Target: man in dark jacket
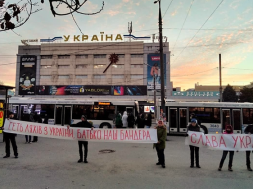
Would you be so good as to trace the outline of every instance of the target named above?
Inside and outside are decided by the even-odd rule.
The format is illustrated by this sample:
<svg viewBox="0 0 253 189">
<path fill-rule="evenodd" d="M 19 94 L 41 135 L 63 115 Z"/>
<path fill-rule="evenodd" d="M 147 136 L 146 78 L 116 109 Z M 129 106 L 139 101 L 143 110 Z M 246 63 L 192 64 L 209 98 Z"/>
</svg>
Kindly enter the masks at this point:
<svg viewBox="0 0 253 189">
<path fill-rule="evenodd" d="M 197 168 L 201 168 L 199 164 L 199 147 L 194 147 L 196 146 L 189 145 L 190 149 L 191 164 L 190 167 L 193 168 L 194 166 L 194 154 L 195 152 L 196 166 Z M 197 123 L 197 120 L 193 118 L 192 120 L 191 118 L 191 122 L 187 129 L 187 133 L 189 131 L 197 132 L 200 132 L 200 128 Z"/>
<path fill-rule="evenodd" d="M 149 128 L 151 128 L 152 122 L 152 118 L 151 111 L 150 111 L 147 117 L 146 127 L 147 126 Z"/>
<path fill-rule="evenodd" d="M 2 158 L 9 158 L 10 156 L 10 142 L 11 142 L 13 149 L 15 158 L 18 158 L 18 153 L 17 149 L 16 140 L 15 141 L 16 134 L 12 133 L 6 133 L 5 131 L 4 136 L 5 134 L 5 142 L 6 146 L 5 147 L 6 151 L 6 155 Z M 8 112 L 8 119 L 13 119 L 14 115 L 12 112 Z"/>
<path fill-rule="evenodd" d="M 84 163 L 88 163 L 87 159 L 88 151 L 88 141 L 78 141 L 79 151 L 80 159 L 78 160 L 78 164 L 79 163 L 83 162 L 83 157 L 84 157 L 84 162 Z M 82 114 L 81 119 L 83 121 L 76 123 L 78 124 L 72 124 L 71 127 L 88 128 L 94 129 L 93 128 L 93 126 L 88 122 L 86 117 L 83 115 Z M 83 147 L 84 145 L 84 156 L 83 155 L 82 145 Z M 68 126 L 68 130 L 69 128 L 71 126 Z"/>
<path fill-rule="evenodd" d="M 247 169 L 248 171 L 252 171 L 250 164 L 251 164 L 250 159 L 250 155 L 251 151 L 246 151 L 246 161 Z M 249 125 L 245 128 L 244 133 L 247 134 L 253 134 L 253 125 Z"/>
</svg>

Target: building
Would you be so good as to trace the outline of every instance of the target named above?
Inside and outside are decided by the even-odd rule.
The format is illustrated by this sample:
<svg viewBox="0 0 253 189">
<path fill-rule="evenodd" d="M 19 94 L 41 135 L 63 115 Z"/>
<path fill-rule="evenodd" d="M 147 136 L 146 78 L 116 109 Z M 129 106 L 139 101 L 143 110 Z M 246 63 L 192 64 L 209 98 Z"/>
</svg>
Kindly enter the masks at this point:
<svg viewBox="0 0 253 189">
<path fill-rule="evenodd" d="M 147 43 L 141 42 L 109 42 L 69 43 L 43 43 L 40 45 L 19 46 L 17 55 L 16 90 L 16 95 L 25 96 L 38 96 L 51 97 L 55 95 L 62 96 L 76 97 L 82 95 L 88 98 L 96 95 L 97 98 L 105 98 L 105 94 L 109 98 L 119 98 L 119 96 L 124 96 L 124 98 L 132 99 L 141 98 L 146 100 L 153 99 L 153 77 L 150 75 L 155 64 L 159 64 L 160 58 L 158 53 L 159 43 Z M 170 59 L 169 44 L 164 42 L 164 53 L 166 93 L 168 99 L 172 93 L 172 84 L 170 80 Z M 105 73 L 103 73 L 106 67 L 110 64 L 109 56 L 114 53 L 118 55 L 119 61 L 115 65 L 111 65 Z M 158 73 L 156 83 L 156 87 L 159 93 L 160 82 Z M 117 94 L 123 92 L 119 90 L 115 94 L 115 88 L 125 90 L 122 94 Z"/>
</svg>

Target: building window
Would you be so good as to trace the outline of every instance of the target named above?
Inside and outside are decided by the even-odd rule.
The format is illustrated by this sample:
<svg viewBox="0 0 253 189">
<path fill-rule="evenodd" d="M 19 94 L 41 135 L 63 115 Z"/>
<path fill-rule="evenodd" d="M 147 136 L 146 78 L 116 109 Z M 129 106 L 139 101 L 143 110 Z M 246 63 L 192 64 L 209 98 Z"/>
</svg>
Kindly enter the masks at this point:
<svg viewBox="0 0 253 189">
<path fill-rule="evenodd" d="M 118 58 L 125 58 L 125 54 L 117 54 Z"/>
<path fill-rule="evenodd" d="M 131 68 L 143 68 L 143 64 L 133 64 L 132 63 Z"/>
<path fill-rule="evenodd" d="M 51 75 L 42 75 L 41 74 L 40 79 L 51 79 Z"/>
<path fill-rule="evenodd" d="M 143 58 L 143 54 L 131 54 L 131 58 Z"/>
<path fill-rule="evenodd" d="M 49 66 L 41 66 L 41 70 L 42 69 L 45 68 L 43 69 L 51 68 L 51 65 L 47 65 Z"/>
<path fill-rule="evenodd" d="M 71 67 L 68 65 L 58 65 L 58 69 L 67 69 Z"/>
<path fill-rule="evenodd" d="M 111 67 L 116 68 L 118 69 L 119 67 L 120 69 L 124 69 L 124 65 L 114 65 Z"/>
<path fill-rule="evenodd" d="M 96 69 L 100 68 L 104 68 L 105 66 L 105 64 L 102 64 L 98 65 L 94 65 L 95 70 Z"/>
<path fill-rule="evenodd" d="M 142 79 L 143 77 L 144 76 L 139 74 L 137 75 L 131 75 L 131 79 Z"/>
<path fill-rule="evenodd" d="M 69 75 L 59 75 L 59 79 L 69 79 Z"/>
<path fill-rule="evenodd" d="M 76 69 L 88 68 L 87 67 L 87 65 L 81 64 L 80 65 L 76 65 Z"/>
<path fill-rule="evenodd" d="M 94 75 L 94 79 L 103 79 L 107 77 L 104 75 Z"/>
<path fill-rule="evenodd" d="M 58 59 L 70 59 L 70 55 L 58 55 Z"/>
<path fill-rule="evenodd" d="M 81 55 L 76 55 L 76 59 L 87 59 L 88 57 L 88 55 L 83 54 Z"/>
<path fill-rule="evenodd" d="M 76 75 L 76 79 L 85 79 L 89 76 L 86 75 Z"/>
<path fill-rule="evenodd" d="M 115 79 L 123 79 L 124 77 L 124 75 L 112 75 L 112 78 Z"/>
<path fill-rule="evenodd" d="M 93 58 L 106 58 L 106 54 L 97 54 L 93 56 L 95 57 Z"/>
<path fill-rule="evenodd" d="M 41 55 L 41 59 L 52 59 L 53 57 L 53 55 Z"/>
</svg>

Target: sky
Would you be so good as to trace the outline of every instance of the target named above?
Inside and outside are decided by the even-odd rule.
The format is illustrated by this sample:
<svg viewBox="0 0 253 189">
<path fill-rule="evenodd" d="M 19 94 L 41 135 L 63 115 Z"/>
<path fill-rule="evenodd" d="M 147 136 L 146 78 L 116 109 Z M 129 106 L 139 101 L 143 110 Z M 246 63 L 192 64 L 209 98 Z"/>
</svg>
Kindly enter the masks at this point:
<svg viewBox="0 0 253 189">
<path fill-rule="evenodd" d="M 222 79 L 223 85 L 246 85 L 253 81 L 253 37 L 253 0 L 161 0 L 161 7 L 163 18 L 163 36 L 167 36 L 171 53 L 170 61 L 171 71 L 171 80 L 173 83 L 173 87 L 181 87 L 182 90 L 190 88 L 194 88 L 195 83 L 202 85 L 219 85 L 219 54 L 221 54 L 222 64 Z M 80 32 L 71 15 L 63 16 L 53 16 L 50 10 L 50 6 L 48 0 L 44 0 L 44 5 L 37 0 L 38 4 L 33 9 L 42 9 L 31 15 L 28 21 L 23 25 L 15 30 L 3 31 L 0 32 L 0 81 L 7 85 L 15 85 L 16 61 L 16 55 L 18 51 L 18 47 L 23 39 L 37 39 L 52 38 L 57 36 L 70 35 L 79 35 L 83 34 L 91 36 L 95 34 L 98 35 L 102 32 L 106 34 L 128 34 L 128 22 L 133 21 L 133 30 L 132 34 L 136 36 L 150 36 L 153 34 L 158 34 L 158 4 L 154 4 L 154 0 L 104 0 L 104 6 L 101 13 L 91 16 L 74 13 L 74 17 L 81 30 Z M 103 0 L 88 0 L 81 9 L 82 12 L 89 13 L 100 10 Z M 56 12 L 66 12 L 65 6 L 59 6 Z M 13 0 L 4 0 L 10 4 L 18 1 Z M 24 13 L 22 16 L 27 17 Z"/>
</svg>

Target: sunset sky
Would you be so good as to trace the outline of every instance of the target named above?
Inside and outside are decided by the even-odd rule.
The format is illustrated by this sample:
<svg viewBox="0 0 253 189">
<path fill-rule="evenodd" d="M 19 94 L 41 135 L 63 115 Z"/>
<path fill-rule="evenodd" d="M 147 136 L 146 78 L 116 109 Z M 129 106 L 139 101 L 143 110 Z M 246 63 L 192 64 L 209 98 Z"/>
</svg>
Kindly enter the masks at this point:
<svg viewBox="0 0 253 189">
<path fill-rule="evenodd" d="M 219 62 L 219 52 L 222 56 L 222 66 L 223 84 L 238 85 L 246 85 L 253 81 L 253 37 L 253 0 L 162 0 L 163 30 L 163 35 L 168 37 L 169 46 L 171 53 L 171 78 L 174 87 L 180 87 L 183 89 L 194 88 L 194 84 L 198 82 L 202 85 L 219 85 L 219 80 L 218 64 Z M 90 36 L 104 32 L 107 34 L 128 34 L 128 22 L 133 21 L 133 35 L 138 36 L 150 36 L 158 33 L 158 4 L 154 4 L 152 0 L 104 0 L 104 10 L 99 14 L 91 16 L 82 15 L 77 13 L 73 14 L 83 33 Z M 22 26 L 12 31 L 5 31 L 0 32 L 0 80 L 9 85 L 15 85 L 16 59 L 17 51 L 22 39 L 37 39 L 52 38 L 57 36 L 70 35 L 81 35 L 81 33 L 70 15 L 66 16 L 58 16 L 54 17 L 51 12 L 49 4 L 47 0 L 42 4 L 38 1 L 38 6 L 33 8 L 43 9 L 38 12 L 31 15 L 30 19 Z M 81 10 L 87 13 L 97 11 L 101 8 L 103 0 L 88 0 Z M 10 4 L 18 1 L 15 0 L 6 0 L 5 2 Z M 66 11 L 62 5 L 57 11 Z"/>
</svg>

